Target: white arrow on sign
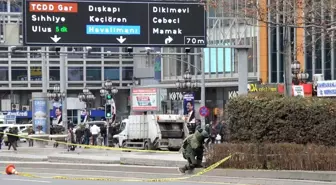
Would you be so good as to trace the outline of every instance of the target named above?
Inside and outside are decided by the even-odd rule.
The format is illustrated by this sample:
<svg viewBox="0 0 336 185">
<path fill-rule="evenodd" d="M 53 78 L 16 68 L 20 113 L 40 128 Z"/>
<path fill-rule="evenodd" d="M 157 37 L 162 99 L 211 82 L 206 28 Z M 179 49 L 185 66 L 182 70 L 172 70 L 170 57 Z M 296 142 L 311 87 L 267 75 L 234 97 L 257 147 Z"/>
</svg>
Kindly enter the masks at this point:
<svg viewBox="0 0 336 185">
<path fill-rule="evenodd" d="M 168 36 L 165 40 L 165 44 L 168 44 L 172 42 L 173 40 L 174 39 L 170 36 Z"/>
<path fill-rule="evenodd" d="M 121 44 L 127 39 L 122 37 L 124 36 L 120 36 L 119 38 L 116 38 Z"/>
<path fill-rule="evenodd" d="M 57 36 L 57 35 L 54 35 L 54 37 L 49 37 L 56 43 L 62 38 Z"/>
</svg>

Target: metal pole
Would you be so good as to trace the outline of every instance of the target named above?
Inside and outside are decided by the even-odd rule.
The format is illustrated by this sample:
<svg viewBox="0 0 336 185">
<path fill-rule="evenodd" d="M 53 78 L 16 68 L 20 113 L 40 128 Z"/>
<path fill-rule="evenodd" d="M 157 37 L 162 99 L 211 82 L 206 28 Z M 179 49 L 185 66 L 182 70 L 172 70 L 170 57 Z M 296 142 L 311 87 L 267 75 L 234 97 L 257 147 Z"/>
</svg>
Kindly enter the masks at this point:
<svg viewBox="0 0 336 185">
<path fill-rule="evenodd" d="M 238 53 L 238 77 L 239 75 L 238 82 L 238 94 L 241 95 L 246 95 L 248 92 L 247 88 L 248 84 L 248 48 L 239 48 L 241 49 L 237 49 Z"/>
<path fill-rule="evenodd" d="M 205 106 L 205 88 L 206 90 L 205 85 L 205 64 L 203 56 L 203 49 L 201 49 L 200 57 L 201 69 L 201 106 Z M 204 130 L 205 126 L 205 117 L 202 116 L 201 119 L 201 126 Z"/>
<path fill-rule="evenodd" d="M 283 63 L 284 67 L 284 82 L 285 93 L 284 91 L 285 96 L 291 96 L 292 94 L 292 79 L 291 62 L 291 44 L 290 31 L 290 27 L 286 27 L 285 30 L 286 30 L 285 34 L 285 38 L 284 42 L 285 48 L 284 47 L 285 52 L 284 61 Z"/>
<path fill-rule="evenodd" d="M 105 137 L 107 137 L 104 139 L 107 139 L 106 144 L 107 147 L 109 147 L 109 131 L 110 123 L 110 119 L 105 120 L 107 121 L 107 125 L 106 132 L 107 132 Z"/>
<path fill-rule="evenodd" d="M 65 47 L 61 47 L 60 60 L 60 89 L 63 94 L 64 92 L 64 96 L 62 100 L 62 121 L 63 125 L 65 128 L 65 133 L 67 134 L 68 127 L 67 118 L 67 91 L 66 85 L 67 87 L 66 80 L 66 65 L 65 67 L 66 59 L 66 54 L 65 54 L 61 52 L 66 52 L 66 48 Z"/>
<path fill-rule="evenodd" d="M 43 93 L 47 93 L 48 85 L 48 77 L 47 73 L 48 67 L 47 60 L 45 55 L 47 54 L 45 54 L 46 48 L 44 47 L 41 48 L 42 54 L 41 52 L 42 64 L 42 91 Z"/>
</svg>

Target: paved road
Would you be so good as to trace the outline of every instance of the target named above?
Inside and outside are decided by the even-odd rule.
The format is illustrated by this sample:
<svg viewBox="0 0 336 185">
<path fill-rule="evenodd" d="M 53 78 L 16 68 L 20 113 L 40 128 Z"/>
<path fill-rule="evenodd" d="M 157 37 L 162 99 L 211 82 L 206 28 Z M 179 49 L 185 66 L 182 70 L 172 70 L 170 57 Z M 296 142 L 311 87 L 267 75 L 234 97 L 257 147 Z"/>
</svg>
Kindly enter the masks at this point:
<svg viewBox="0 0 336 185">
<path fill-rule="evenodd" d="M 17 171 L 39 176 L 41 178 L 35 178 L 16 176 L 0 175 L 0 184 L 21 185 L 41 185 L 45 184 L 60 185 L 97 185 L 95 184 L 110 185 L 201 185 L 205 184 L 222 185 L 336 185 L 336 182 L 301 181 L 297 180 L 262 179 L 250 178 L 237 178 L 231 177 L 209 176 L 204 176 L 188 178 L 183 180 L 168 182 L 140 182 L 141 180 L 146 181 L 146 179 L 161 178 L 169 178 L 190 177 L 190 175 L 182 175 L 177 172 L 176 173 L 134 172 L 107 171 L 99 170 L 79 170 L 65 169 L 31 168 L 21 168 Z M 103 178 L 114 179 L 117 181 L 102 181 L 80 180 L 62 180 L 54 179 L 55 176 L 63 176 L 73 178 Z M 126 180 L 134 180 L 137 182 L 122 182 Z"/>
</svg>

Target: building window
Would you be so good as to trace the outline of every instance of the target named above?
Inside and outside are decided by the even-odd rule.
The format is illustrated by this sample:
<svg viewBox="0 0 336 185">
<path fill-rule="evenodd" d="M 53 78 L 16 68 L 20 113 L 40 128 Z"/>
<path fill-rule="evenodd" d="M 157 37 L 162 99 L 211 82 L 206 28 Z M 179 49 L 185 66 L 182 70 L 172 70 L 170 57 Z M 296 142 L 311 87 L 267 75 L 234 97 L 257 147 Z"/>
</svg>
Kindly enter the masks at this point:
<svg viewBox="0 0 336 185">
<path fill-rule="evenodd" d="M 86 80 L 89 81 L 101 81 L 101 67 L 87 67 L 86 70 Z"/>
<path fill-rule="evenodd" d="M 68 81 L 83 81 L 83 67 L 68 67 Z"/>
<path fill-rule="evenodd" d="M 8 67 L 0 67 L 0 81 L 8 81 Z"/>
<path fill-rule="evenodd" d="M 58 67 L 49 67 L 49 80 L 52 81 L 60 81 L 60 68 Z"/>
<path fill-rule="evenodd" d="M 42 79 L 42 72 L 41 67 L 33 66 L 31 66 L 30 69 L 30 77 L 31 81 L 41 81 Z"/>
<path fill-rule="evenodd" d="M 133 76 L 133 67 L 122 67 L 122 80 L 132 80 Z"/>
<path fill-rule="evenodd" d="M 104 80 L 108 80 L 106 79 L 113 80 L 119 80 L 120 70 L 120 68 L 118 67 L 104 67 Z"/>
<path fill-rule="evenodd" d="M 12 81 L 26 81 L 28 80 L 27 76 L 28 74 L 27 67 L 12 67 Z"/>
</svg>

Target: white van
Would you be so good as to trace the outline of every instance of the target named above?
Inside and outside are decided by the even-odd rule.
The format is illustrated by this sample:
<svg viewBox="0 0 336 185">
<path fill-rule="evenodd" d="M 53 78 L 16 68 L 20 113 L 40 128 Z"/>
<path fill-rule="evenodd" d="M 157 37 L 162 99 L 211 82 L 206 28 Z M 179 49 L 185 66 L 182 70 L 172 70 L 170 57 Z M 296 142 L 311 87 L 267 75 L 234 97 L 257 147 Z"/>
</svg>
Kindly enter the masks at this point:
<svg viewBox="0 0 336 185">
<path fill-rule="evenodd" d="M 18 129 L 18 134 L 19 136 L 28 137 L 28 128 L 34 126 L 31 124 L 6 124 L 7 127 L 4 130 L 4 139 L 3 137 L 5 145 L 8 146 L 8 139 L 6 134 L 9 130 L 10 127 L 17 127 Z M 21 143 L 22 142 L 26 142 L 26 139 L 24 138 L 20 138 Z M 4 127 L 6 126 L 2 125 L 0 126 L 4 126 Z"/>
</svg>

